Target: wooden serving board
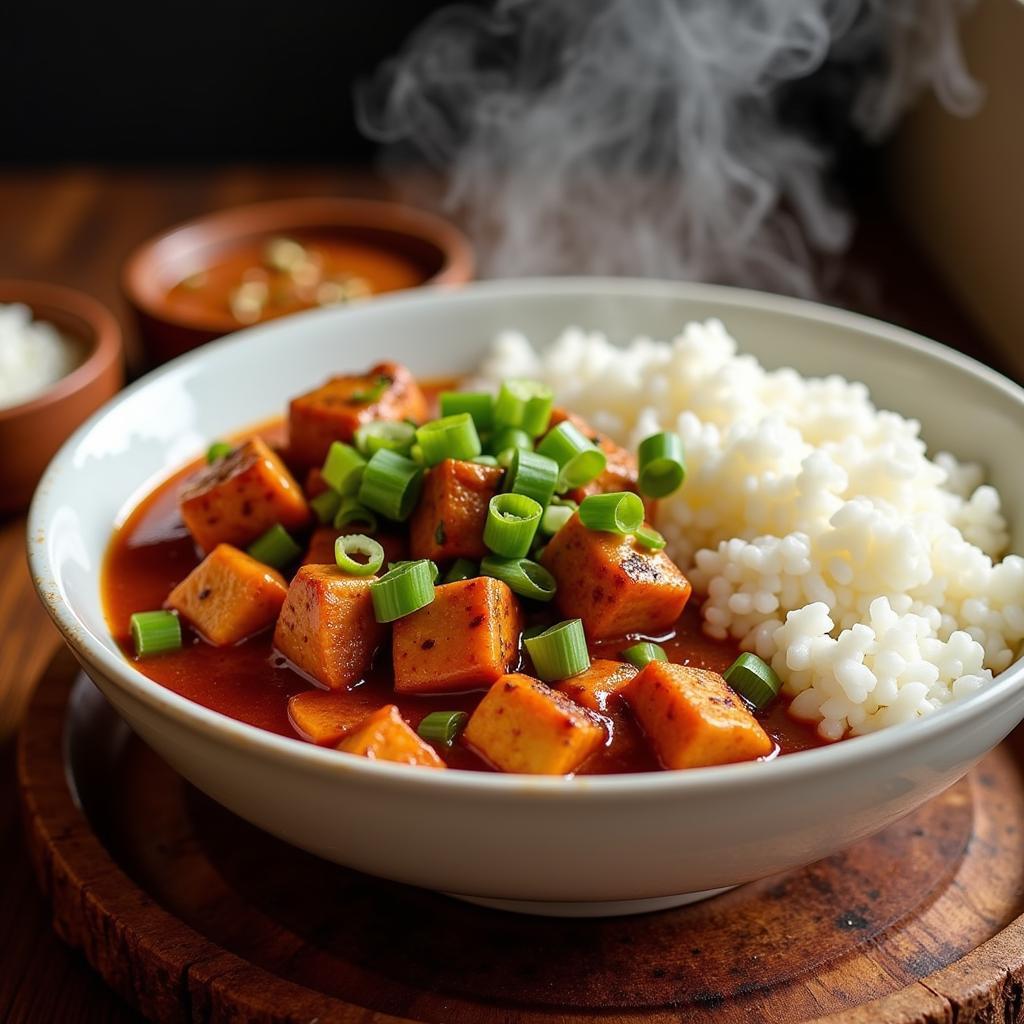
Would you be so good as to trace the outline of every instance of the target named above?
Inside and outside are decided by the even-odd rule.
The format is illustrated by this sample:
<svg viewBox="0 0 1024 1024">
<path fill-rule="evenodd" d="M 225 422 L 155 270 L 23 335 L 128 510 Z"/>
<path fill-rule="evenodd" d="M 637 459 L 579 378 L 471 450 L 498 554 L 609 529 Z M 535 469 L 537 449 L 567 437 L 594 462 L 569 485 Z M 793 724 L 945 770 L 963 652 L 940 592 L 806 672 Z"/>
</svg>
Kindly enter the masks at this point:
<svg viewBox="0 0 1024 1024">
<path fill-rule="evenodd" d="M 602 920 L 540 919 L 480 909 L 442 896 L 375 879 L 323 862 L 258 831 L 202 796 L 129 733 L 63 650 L 48 668 L 20 735 L 19 772 L 28 840 L 60 936 L 83 952 L 108 983 L 155 1022 L 261 1022 L 493 1024 L 769 1021 L 827 1020 L 840 1024 L 1021 1020 L 1024 954 L 1024 734 L 1020 730 L 958 785 L 883 833 L 816 865 L 746 886 L 702 904 L 644 916 Z"/>
</svg>

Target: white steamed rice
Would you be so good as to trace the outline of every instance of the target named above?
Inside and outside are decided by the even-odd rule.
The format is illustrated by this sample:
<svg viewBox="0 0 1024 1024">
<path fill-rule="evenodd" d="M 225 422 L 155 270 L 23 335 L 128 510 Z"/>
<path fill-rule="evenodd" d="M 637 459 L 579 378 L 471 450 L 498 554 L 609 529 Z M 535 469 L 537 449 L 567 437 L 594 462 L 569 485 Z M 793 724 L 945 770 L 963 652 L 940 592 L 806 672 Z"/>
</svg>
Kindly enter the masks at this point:
<svg viewBox="0 0 1024 1024">
<path fill-rule="evenodd" d="M 719 320 L 690 324 L 668 344 L 639 337 L 626 347 L 613 346 L 603 335 L 570 328 L 541 353 L 515 331 L 499 336 L 481 369 L 482 378 L 496 388 L 505 377 L 531 377 L 547 382 L 564 405 L 631 449 L 653 431 L 675 428 L 684 440 L 689 475 L 682 490 L 660 504 L 657 524 L 667 537 L 669 553 L 688 574 L 701 598 L 704 629 L 715 638 L 731 637 L 772 664 L 792 699 L 791 714 L 817 724 L 818 733 L 829 740 L 913 719 L 982 688 L 1013 661 L 1024 634 L 1024 557 L 1004 554 L 1009 539 L 997 491 L 984 483 L 981 469 L 943 452 L 929 459 L 917 422 L 873 407 L 866 386 L 837 376 L 807 380 L 789 368 L 768 372 L 750 355 L 737 355 L 737 344 Z"/>
</svg>

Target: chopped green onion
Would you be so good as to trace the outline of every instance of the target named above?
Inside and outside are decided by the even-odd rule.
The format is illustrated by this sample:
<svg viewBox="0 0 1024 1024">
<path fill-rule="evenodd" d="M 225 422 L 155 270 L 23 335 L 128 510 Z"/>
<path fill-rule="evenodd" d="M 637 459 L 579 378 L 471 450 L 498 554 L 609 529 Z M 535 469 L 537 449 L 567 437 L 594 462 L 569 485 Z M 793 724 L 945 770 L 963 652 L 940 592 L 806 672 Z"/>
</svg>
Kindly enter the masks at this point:
<svg viewBox="0 0 1024 1024">
<path fill-rule="evenodd" d="M 455 740 L 464 727 L 469 717 L 468 713 L 461 711 L 439 711 L 429 713 L 421 721 L 417 729 L 418 735 L 425 740 L 450 748 L 454 745 Z"/>
<path fill-rule="evenodd" d="M 564 679 L 579 674 L 591 666 L 582 620 L 578 618 L 560 622 L 536 636 L 525 640 L 525 645 L 533 663 L 536 674 L 542 681 L 549 682 Z"/>
<path fill-rule="evenodd" d="M 604 471 L 607 461 L 605 453 L 586 437 L 570 421 L 565 420 L 550 430 L 537 446 L 537 451 L 553 459 L 560 466 L 559 487 L 564 490 L 582 486 L 594 479 Z"/>
<path fill-rule="evenodd" d="M 384 548 L 375 540 L 363 534 L 346 534 L 338 537 L 335 542 L 335 558 L 338 568 L 350 575 L 357 576 L 374 575 L 384 563 Z M 351 556 L 358 554 L 366 556 L 366 562 L 360 562 Z"/>
<path fill-rule="evenodd" d="M 469 460 L 474 463 L 480 465 L 492 467 L 498 467 L 499 463 L 496 457 L 489 455 L 481 455 Z"/>
<path fill-rule="evenodd" d="M 643 525 L 644 515 L 644 508 L 642 500 L 636 493 L 626 491 L 592 495 L 587 496 L 580 505 L 578 515 L 584 526 L 591 530 L 621 534 L 633 534 Z"/>
<path fill-rule="evenodd" d="M 638 449 L 639 487 L 642 493 L 651 497 L 660 498 L 668 496 L 680 487 L 684 481 L 686 472 L 683 444 L 679 435 L 673 432 L 661 432 L 648 437 L 641 442 Z"/>
<path fill-rule="evenodd" d="M 393 382 L 392 377 L 379 373 L 372 384 L 367 388 L 354 391 L 349 397 L 349 401 L 354 404 L 374 403 L 380 400 Z"/>
<path fill-rule="evenodd" d="M 574 513 L 573 509 L 566 506 L 551 505 L 544 511 L 540 525 L 540 531 L 551 537 L 561 529 Z"/>
<path fill-rule="evenodd" d="M 354 437 L 357 449 L 368 458 L 381 449 L 391 450 L 403 455 L 408 455 L 415 439 L 416 429 L 414 425 L 405 421 L 395 420 L 376 420 L 358 427 Z"/>
<path fill-rule="evenodd" d="M 431 560 L 400 560 L 393 562 L 388 562 L 388 572 L 417 564 L 418 561 L 425 561 L 431 574 L 432 583 L 436 585 L 440 575 L 437 565 Z"/>
<path fill-rule="evenodd" d="M 130 628 L 136 656 L 142 658 L 180 649 L 182 645 L 181 625 L 177 615 L 170 611 L 161 610 L 133 613 L 130 618 Z"/>
<path fill-rule="evenodd" d="M 432 564 L 425 559 L 396 566 L 370 585 L 371 596 L 376 620 L 382 623 L 391 622 L 410 614 L 430 604 L 434 599 L 435 594 L 433 580 Z"/>
<path fill-rule="evenodd" d="M 521 635 L 523 641 L 538 636 L 550 627 L 546 624 L 537 624 L 524 628 Z"/>
<path fill-rule="evenodd" d="M 442 416 L 446 417 L 462 413 L 468 413 L 472 418 L 478 432 L 490 430 L 494 422 L 494 400 L 492 394 L 480 392 L 446 391 L 440 394 L 440 409 Z"/>
<path fill-rule="evenodd" d="M 669 661 L 663 648 L 653 642 L 642 642 L 634 645 L 622 651 L 621 655 L 624 660 L 641 669 L 651 661 Z"/>
<path fill-rule="evenodd" d="M 374 512 L 359 503 L 358 499 L 351 497 L 345 497 L 342 501 L 333 521 L 334 528 L 340 530 L 354 523 L 363 525 L 368 531 L 373 532 L 378 529 L 378 518 Z"/>
<path fill-rule="evenodd" d="M 542 517 L 542 507 L 536 500 L 520 494 L 503 493 L 493 496 L 489 503 L 483 538 L 485 545 L 496 554 L 509 558 L 521 558 L 527 554 Z"/>
<path fill-rule="evenodd" d="M 634 532 L 635 540 L 644 548 L 655 551 L 662 550 L 666 545 L 666 541 L 663 535 L 652 527 L 643 524 L 639 529 Z"/>
<path fill-rule="evenodd" d="M 527 450 L 533 450 L 533 440 L 527 433 L 517 428 L 503 428 L 494 432 L 488 440 L 487 449 L 490 455 L 499 456 L 511 449 L 521 448 Z"/>
<path fill-rule="evenodd" d="M 297 559 L 302 553 L 302 549 L 279 522 L 270 528 L 248 547 L 247 552 L 251 557 L 276 569 L 282 569 Z"/>
<path fill-rule="evenodd" d="M 553 405 L 553 395 L 550 388 L 535 381 L 519 379 L 512 379 L 503 383 L 494 406 L 494 419 L 497 424 L 521 429 L 531 436 L 538 436 L 546 431 L 550 418 Z"/>
<path fill-rule="evenodd" d="M 342 497 L 338 492 L 328 488 L 308 501 L 319 521 L 325 524 L 332 521 L 340 509 L 342 502 Z"/>
<path fill-rule="evenodd" d="M 411 446 L 408 457 L 420 465 L 423 465 L 424 461 L 421 444 L 415 443 Z"/>
<path fill-rule="evenodd" d="M 574 511 L 578 510 L 579 504 L 574 500 L 557 495 L 552 498 L 551 504 L 558 506 L 562 506 L 567 507 Z"/>
<path fill-rule="evenodd" d="M 416 429 L 416 439 L 421 448 L 425 465 L 432 466 L 446 459 L 468 460 L 480 455 L 482 450 L 480 440 L 472 416 L 465 412 L 431 421 Z"/>
<path fill-rule="evenodd" d="M 387 449 L 379 449 L 371 458 L 366 466 L 358 494 L 359 503 L 393 520 L 404 521 L 410 515 L 418 499 L 422 484 L 423 468 L 413 461 Z"/>
<path fill-rule="evenodd" d="M 477 566 L 471 560 L 464 558 L 458 558 L 452 565 L 444 579 L 445 584 L 475 578 L 478 574 Z"/>
<path fill-rule="evenodd" d="M 552 459 L 535 452 L 514 448 L 503 483 L 503 491 L 524 495 L 534 499 L 543 509 L 551 502 L 558 479 L 559 467 Z"/>
<path fill-rule="evenodd" d="M 327 486 L 342 495 L 354 495 L 358 491 L 367 460 L 352 446 L 336 441 L 331 444 L 321 470 L 321 474 Z"/>
<path fill-rule="evenodd" d="M 212 464 L 229 455 L 234 451 L 233 445 L 219 441 L 212 444 L 208 449 L 206 455 L 206 463 Z"/>
<path fill-rule="evenodd" d="M 781 681 L 771 666 L 752 653 L 743 653 L 736 660 L 723 674 L 729 686 L 759 711 L 776 699 L 781 688 Z"/>
<path fill-rule="evenodd" d="M 480 564 L 480 575 L 493 577 L 506 583 L 513 592 L 523 597 L 541 601 L 550 601 L 556 592 L 557 586 L 555 579 L 547 569 L 534 561 L 524 558 L 504 558 L 492 555 L 484 558 Z"/>
</svg>

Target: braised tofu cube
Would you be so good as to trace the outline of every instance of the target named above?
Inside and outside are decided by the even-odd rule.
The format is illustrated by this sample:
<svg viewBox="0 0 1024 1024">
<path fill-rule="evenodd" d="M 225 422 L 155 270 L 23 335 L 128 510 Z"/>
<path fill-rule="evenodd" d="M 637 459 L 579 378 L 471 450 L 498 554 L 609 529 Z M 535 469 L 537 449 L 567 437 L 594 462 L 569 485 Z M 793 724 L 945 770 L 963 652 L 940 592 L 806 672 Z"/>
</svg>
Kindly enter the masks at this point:
<svg viewBox="0 0 1024 1024">
<path fill-rule="evenodd" d="M 328 486 L 323 477 L 320 467 L 315 466 L 308 469 L 304 483 L 304 491 L 307 499 L 313 499 L 328 490 Z"/>
<path fill-rule="evenodd" d="M 672 663 L 656 661 L 649 664 L 621 691 L 663 766 L 670 769 L 682 769 L 751 760 L 771 754 L 775 745 L 740 698 L 717 673 Z"/>
<path fill-rule="evenodd" d="M 365 423 L 381 419 L 423 421 L 428 415 L 427 402 L 409 370 L 397 363 L 381 362 L 364 374 L 336 376 L 318 388 L 291 401 L 289 412 L 289 454 L 294 463 L 307 466 L 318 466 L 322 464 L 333 441 L 351 442 L 358 427 Z"/>
<path fill-rule="evenodd" d="M 291 583 L 274 632 L 274 647 L 298 669 L 328 688 L 340 689 L 361 679 L 370 668 L 374 654 L 386 637 L 386 628 L 375 620 L 370 588 L 376 576 L 356 577 L 346 575 L 334 565 L 302 565 Z"/>
<path fill-rule="evenodd" d="M 290 722 L 302 737 L 318 745 L 335 746 L 367 718 L 379 703 L 379 693 L 364 687 L 358 687 L 350 691 L 334 690 L 330 691 L 310 690 L 295 695 L 289 700 L 288 711 Z"/>
<path fill-rule="evenodd" d="M 228 544 L 218 544 L 192 572 L 171 591 L 164 606 L 179 612 L 207 641 L 216 646 L 233 645 L 270 626 L 278 616 L 287 594 L 287 583 L 278 572 Z"/>
<path fill-rule="evenodd" d="M 506 772 L 553 775 L 573 774 L 607 739 L 602 721 L 593 713 L 575 704 L 563 694 L 526 675 L 510 673 L 495 682 L 471 716 L 463 734 L 464 741 L 477 753 L 497 769 Z"/>
<path fill-rule="evenodd" d="M 337 749 L 371 759 L 436 768 L 446 768 L 444 763 L 433 748 L 418 736 L 402 718 L 396 705 L 387 705 L 370 715 L 339 743 Z"/>
<path fill-rule="evenodd" d="M 419 502 L 410 522 L 410 542 L 411 558 L 443 561 L 462 557 L 478 561 L 487 554 L 483 536 L 490 499 L 497 493 L 504 472 L 501 468 L 479 465 L 471 462 L 449 459 L 441 462 L 427 473 Z"/>
<path fill-rule="evenodd" d="M 313 532 L 306 552 L 302 560 L 302 564 L 318 564 L 335 565 L 335 541 L 340 535 L 359 534 L 367 532 L 356 524 L 339 531 L 329 526 L 319 527 Z M 388 532 L 375 532 L 370 535 L 384 548 L 385 558 L 385 570 L 389 562 L 401 561 L 407 558 L 407 546 L 403 537 L 397 534 Z"/>
<path fill-rule="evenodd" d="M 639 673 L 636 667 L 628 663 L 602 659 L 592 660 L 590 667 L 583 672 L 559 682 L 555 688 L 566 695 L 574 702 L 593 711 L 605 714 L 608 710 L 610 700 Z"/>
<path fill-rule="evenodd" d="M 562 615 L 567 618 L 581 617 L 588 638 L 594 640 L 624 636 L 631 633 L 658 635 L 671 629 L 684 609 L 691 592 L 691 584 L 664 551 L 650 551 L 637 544 L 631 536 L 589 530 L 575 513 L 548 543 L 542 562 L 555 577 L 558 584 L 555 600 Z"/>
<path fill-rule="evenodd" d="M 203 551 L 210 552 L 217 544 L 225 543 L 244 548 L 278 522 L 287 530 L 303 528 L 309 520 L 308 505 L 300 487 L 279 457 L 262 439 L 257 437 L 239 446 L 234 452 L 200 472 L 180 495 L 180 512 L 183 520 L 196 543 Z"/>
<path fill-rule="evenodd" d="M 518 657 L 522 618 L 519 602 L 506 584 L 490 577 L 478 577 L 437 587 L 431 604 L 394 622 L 392 640 L 394 687 L 397 693 L 427 694 L 469 690 L 489 685 L 515 665 Z"/>
</svg>

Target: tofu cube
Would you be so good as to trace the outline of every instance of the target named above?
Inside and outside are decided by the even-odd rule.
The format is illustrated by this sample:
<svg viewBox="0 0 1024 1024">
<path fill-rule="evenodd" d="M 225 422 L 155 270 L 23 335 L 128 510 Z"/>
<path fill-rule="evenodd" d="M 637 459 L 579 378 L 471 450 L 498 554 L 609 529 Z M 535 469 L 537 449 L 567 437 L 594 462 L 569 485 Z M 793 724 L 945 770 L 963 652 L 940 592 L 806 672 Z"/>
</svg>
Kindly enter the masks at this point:
<svg viewBox="0 0 1024 1024">
<path fill-rule="evenodd" d="M 380 695 L 376 688 L 359 687 L 350 691 L 338 691 L 308 690 L 293 696 L 288 702 L 288 713 L 291 724 L 304 739 L 319 745 L 334 747 L 368 717 L 379 705 Z"/>
<path fill-rule="evenodd" d="M 441 462 L 427 473 L 418 505 L 410 521 L 410 543 L 411 557 L 445 561 L 461 557 L 477 560 L 488 554 L 483 539 L 489 501 L 498 491 L 504 471 L 497 467 L 482 466 L 471 462 L 449 459 Z"/>
<path fill-rule="evenodd" d="M 522 617 L 519 602 L 506 584 L 490 577 L 479 577 L 438 586 L 431 604 L 394 622 L 392 643 L 394 684 L 396 693 L 428 694 L 470 690 L 489 686 L 518 662 Z"/>
<path fill-rule="evenodd" d="M 555 688 L 570 698 L 573 702 L 598 713 L 605 714 L 609 711 L 609 703 L 638 672 L 636 667 L 628 663 L 602 659 L 592 660 L 590 667 L 582 673 L 559 682 Z"/>
<path fill-rule="evenodd" d="M 278 572 L 228 544 L 218 544 L 191 573 L 172 590 L 165 603 L 165 607 L 178 611 L 210 644 L 229 647 L 270 626 L 278 616 L 287 594 L 287 583 Z"/>
<path fill-rule="evenodd" d="M 672 663 L 655 661 L 649 664 L 621 691 L 653 748 L 661 764 L 667 769 L 682 769 L 752 760 L 772 754 L 774 744 L 742 700 L 717 673 Z"/>
<path fill-rule="evenodd" d="M 318 388 L 291 401 L 289 412 L 289 454 L 294 463 L 306 466 L 318 466 L 322 464 L 333 441 L 351 442 L 358 427 L 367 422 L 380 419 L 399 420 L 407 418 L 420 422 L 428 416 L 428 406 L 422 392 L 408 369 L 394 362 L 381 362 L 364 374 L 336 376 Z"/>
<path fill-rule="evenodd" d="M 463 734 L 464 741 L 477 753 L 497 769 L 506 772 L 552 775 L 566 775 L 574 772 L 605 743 L 607 736 L 603 723 L 594 713 L 575 704 L 564 695 L 532 677 L 517 673 L 503 676 L 495 682 L 471 716 Z"/>
<path fill-rule="evenodd" d="M 366 532 L 356 524 L 339 531 L 329 526 L 318 527 L 311 536 L 302 564 L 312 564 L 335 565 L 335 540 L 343 534 L 358 534 Z M 404 538 L 399 535 L 391 533 L 375 532 L 370 535 L 383 547 L 385 556 L 384 571 L 389 562 L 401 561 L 407 558 L 407 548 Z"/>
<path fill-rule="evenodd" d="M 274 647 L 298 669 L 316 681 L 332 689 L 344 688 L 364 677 L 371 665 L 374 654 L 386 637 L 386 627 L 375 620 L 370 589 L 377 576 L 353 577 L 330 565 L 305 565 L 300 568 L 290 585 L 274 632 Z"/>
<path fill-rule="evenodd" d="M 287 530 L 304 528 L 309 518 L 308 505 L 300 487 L 277 454 L 260 438 L 256 437 L 239 446 L 233 453 L 201 471 L 181 493 L 179 513 L 197 545 L 206 553 L 218 544 L 225 543 L 244 548 L 278 522 Z"/>
<path fill-rule="evenodd" d="M 387 705 L 367 717 L 347 736 L 339 743 L 337 749 L 372 759 L 444 769 L 445 765 L 434 749 L 427 743 L 402 719 L 398 709 L 395 705 Z"/>
<path fill-rule="evenodd" d="M 636 633 L 654 636 L 667 632 L 674 626 L 690 597 L 691 584 L 664 552 L 643 549 L 629 536 L 589 530 L 575 513 L 552 539 L 545 550 L 542 561 L 559 583 L 555 601 L 564 618 L 581 618 L 588 637 L 591 641 Z"/>
</svg>

